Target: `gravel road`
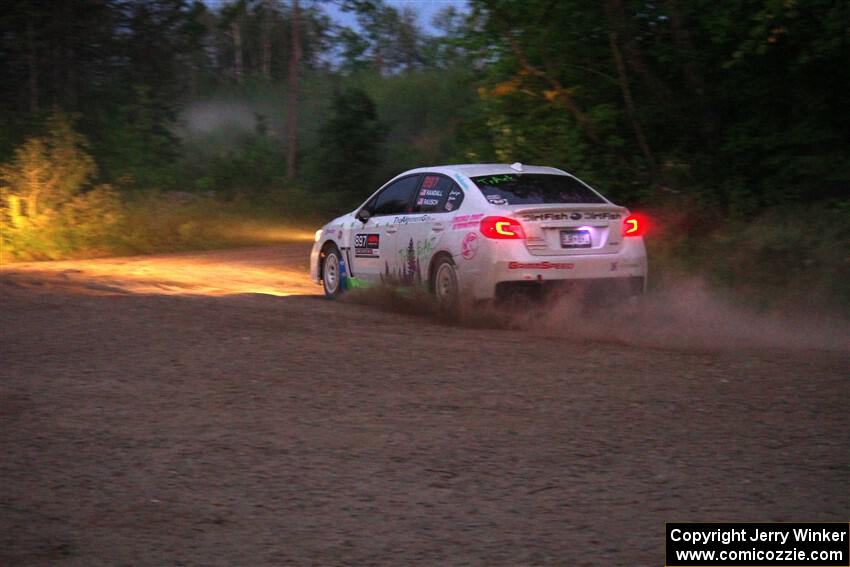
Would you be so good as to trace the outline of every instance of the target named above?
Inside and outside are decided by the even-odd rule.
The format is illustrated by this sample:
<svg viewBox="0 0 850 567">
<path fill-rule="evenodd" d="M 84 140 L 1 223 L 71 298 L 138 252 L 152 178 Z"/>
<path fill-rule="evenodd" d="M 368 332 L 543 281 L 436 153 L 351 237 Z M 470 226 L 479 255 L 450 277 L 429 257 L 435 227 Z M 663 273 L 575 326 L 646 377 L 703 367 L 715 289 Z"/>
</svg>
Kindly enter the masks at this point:
<svg viewBox="0 0 850 567">
<path fill-rule="evenodd" d="M 427 317 L 397 314 L 368 305 L 323 300 L 306 277 L 306 243 L 271 248 L 120 259 L 4 266 L 0 280 L 0 565 L 505 565 L 663 565 L 664 521 L 849 521 L 850 512 L 850 351 L 804 348 L 684 348 L 451 325 Z"/>
</svg>

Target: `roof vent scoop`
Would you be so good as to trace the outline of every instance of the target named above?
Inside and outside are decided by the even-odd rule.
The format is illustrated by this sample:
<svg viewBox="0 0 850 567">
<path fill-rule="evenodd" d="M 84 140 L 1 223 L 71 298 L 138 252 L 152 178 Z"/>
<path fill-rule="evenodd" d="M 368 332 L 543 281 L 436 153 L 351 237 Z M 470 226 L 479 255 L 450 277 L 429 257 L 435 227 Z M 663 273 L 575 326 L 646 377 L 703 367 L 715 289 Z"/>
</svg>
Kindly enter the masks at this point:
<svg viewBox="0 0 850 567">
<path fill-rule="evenodd" d="M 522 164 L 519 162 L 514 162 L 510 167 L 514 170 L 520 172 L 522 171 Z"/>
</svg>

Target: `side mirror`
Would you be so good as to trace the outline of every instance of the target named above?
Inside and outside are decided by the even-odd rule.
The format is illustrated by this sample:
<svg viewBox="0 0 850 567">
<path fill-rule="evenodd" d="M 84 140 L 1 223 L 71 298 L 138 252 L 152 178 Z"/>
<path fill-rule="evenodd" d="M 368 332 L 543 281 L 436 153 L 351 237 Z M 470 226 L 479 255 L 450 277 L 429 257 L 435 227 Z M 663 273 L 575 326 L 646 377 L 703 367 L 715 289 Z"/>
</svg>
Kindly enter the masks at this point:
<svg viewBox="0 0 850 567">
<path fill-rule="evenodd" d="M 370 210 L 366 209 L 362 209 L 356 214 L 356 218 L 365 224 L 369 219 L 371 216 Z"/>
</svg>

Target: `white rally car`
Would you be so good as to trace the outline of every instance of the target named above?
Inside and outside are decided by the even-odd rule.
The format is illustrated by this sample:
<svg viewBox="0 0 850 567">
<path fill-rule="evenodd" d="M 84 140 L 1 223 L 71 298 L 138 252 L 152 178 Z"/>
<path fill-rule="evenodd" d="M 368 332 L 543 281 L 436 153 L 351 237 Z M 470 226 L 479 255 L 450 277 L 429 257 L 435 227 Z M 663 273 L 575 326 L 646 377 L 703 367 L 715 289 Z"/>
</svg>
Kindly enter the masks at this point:
<svg viewBox="0 0 850 567">
<path fill-rule="evenodd" d="M 641 293 L 646 286 L 647 263 L 643 237 L 644 220 L 615 205 L 571 174 L 551 167 L 516 165 L 485 164 L 457 165 L 418 168 L 398 175 L 379 189 L 355 211 L 335 219 L 316 232 L 310 260 L 311 279 L 323 285 L 326 296 L 333 298 L 348 288 L 387 282 L 427 286 L 442 303 L 452 303 L 461 297 L 486 301 L 521 287 L 542 287 L 579 282 L 601 289 L 616 287 L 632 294 Z"/>
</svg>

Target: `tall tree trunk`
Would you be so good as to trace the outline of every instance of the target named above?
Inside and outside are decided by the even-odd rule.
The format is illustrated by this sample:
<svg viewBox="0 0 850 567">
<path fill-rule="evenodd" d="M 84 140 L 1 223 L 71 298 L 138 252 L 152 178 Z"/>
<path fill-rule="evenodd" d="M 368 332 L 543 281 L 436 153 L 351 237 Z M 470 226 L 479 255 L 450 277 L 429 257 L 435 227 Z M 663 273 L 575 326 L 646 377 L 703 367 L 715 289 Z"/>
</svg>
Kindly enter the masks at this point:
<svg viewBox="0 0 850 567">
<path fill-rule="evenodd" d="M 38 60 L 36 50 L 34 17 L 34 8 L 31 3 L 28 11 L 26 37 L 27 45 L 28 86 L 29 88 L 29 109 L 31 113 L 37 113 L 39 108 Z"/>
<path fill-rule="evenodd" d="M 297 108 L 299 93 L 298 74 L 301 56 L 300 33 L 300 21 L 299 0 L 293 0 L 291 20 L 291 44 L 288 74 L 287 133 L 287 151 L 286 160 L 287 164 L 286 179 L 291 180 L 295 178 L 296 174 L 297 128 Z"/>
<path fill-rule="evenodd" d="M 714 130 L 714 120 L 706 96 L 706 83 L 700 71 L 696 58 L 696 52 L 690 38 L 690 34 L 687 29 L 685 20 L 675 0 L 667 0 L 666 2 L 672 34 L 673 42 L 678 52 L 684 57 L 683 72 L 686 82 L 695 95 L 700 109 L 701 127 L 703 135 L 708 136 L 712 135 Z"/>
<path fill-rule="evenodd" d="M 271 58 L 272 54 L 271 43 L 272 11 L 272 4 L 271 0 L 264 0 L 263 5 L 263 20 L 261 24 L 261 72 L 264 79 L 271 80 Z"/>
<path fill-rule="evenodd" d="M 243 62 L 242 41 L 241 32 L 240 19 L 237 15 L 231 24 L 231 34 L 233 39 L 234 55 L 234 65 L 233 69 L 234 77 L 237 83 L 241 83 L 243 75 Z"/>
<path fill-rule="evenodd" d="M 656 170 L 654 157 L 638 120 L 634 102 L 632 96 L 625 65 L 618 44 L 618 40 L 617 33 L 613 31 L 609 33 L 609 40 L 612 53 L 618 73 L 620 87 L 629 120 L 636 139 L 649 169 L 651 178 L 654 182 L 656 175 Z"/>
<path fill-rule="evenodd" d="M 76 109 L 78 100 L 77 93 L 77 74 L 78 70 L 77 59 L 77 52 L 74 43 L 77 39 L 74 29 L 75 24 L 74 19 L 73 0 L 66 0 L 64 3 L 64 21 L 63 44 L 65 64 L 65 81 L 63 95 L 68 104 L 69 108 Z"/>
<path fill-rule="evenodd" d="M 626 25 L 625 11 L 621 0 L 607 0 L 606 5 L 606 11 L 612 27 L 618 34 L 622 42 L 627 62 L 650 91 L 656 95 L 666 104 L 672 104 L 674 97 L 670 89 L 659 79 L 646 62 L 640 49 Z"/>
</svg>

